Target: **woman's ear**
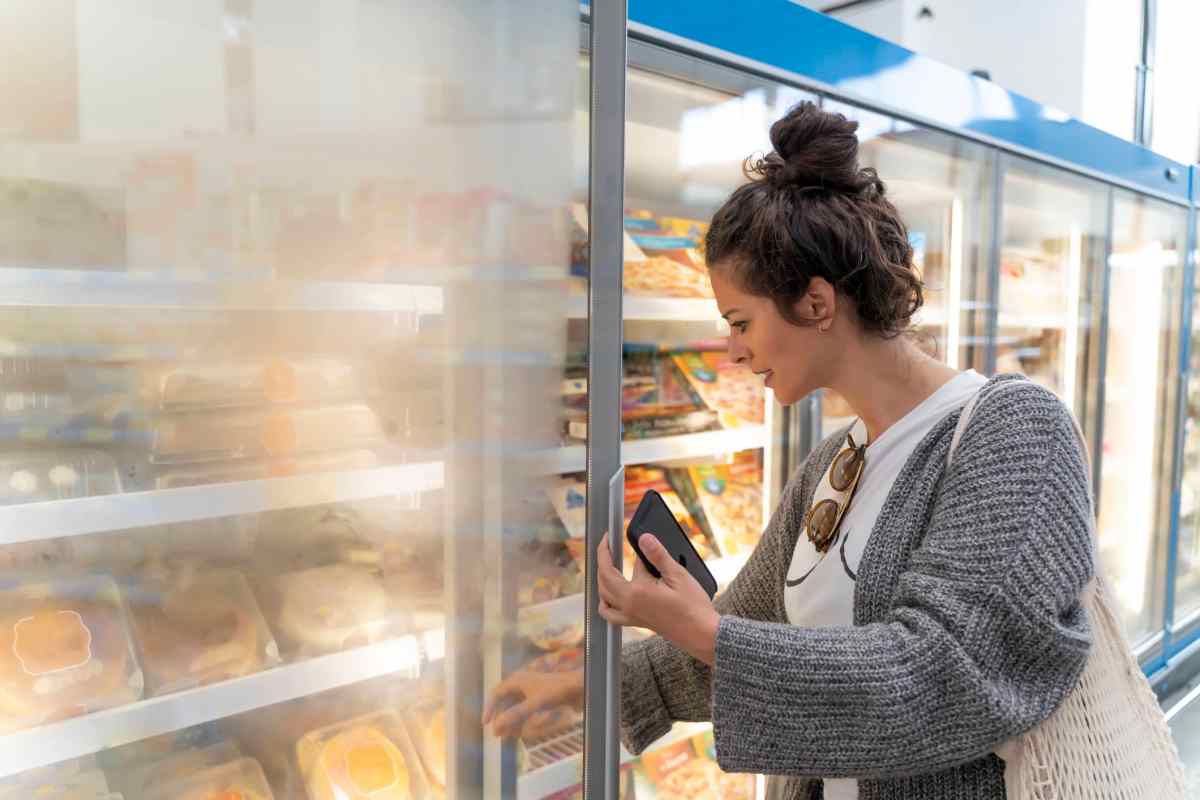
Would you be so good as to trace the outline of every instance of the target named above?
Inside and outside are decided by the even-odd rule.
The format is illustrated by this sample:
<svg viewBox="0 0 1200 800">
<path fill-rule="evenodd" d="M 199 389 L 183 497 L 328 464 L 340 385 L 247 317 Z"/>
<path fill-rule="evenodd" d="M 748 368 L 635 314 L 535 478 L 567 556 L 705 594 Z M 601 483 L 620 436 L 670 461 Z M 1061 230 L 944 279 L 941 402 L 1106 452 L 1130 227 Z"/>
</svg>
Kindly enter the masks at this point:
<svg viewBox="0 0 1200 800">
<path fill-rule="evenodd" d="M 836 292 L 831 283 L 821 277 L 815 277 L 810 280 L 809 285 L 803 296 L 797 300 L 794 306 L 794 310 L 798 318 L 814 324 L 820 331 L 827 331 L 832 327 L 836 305 Z"/>
</svg>

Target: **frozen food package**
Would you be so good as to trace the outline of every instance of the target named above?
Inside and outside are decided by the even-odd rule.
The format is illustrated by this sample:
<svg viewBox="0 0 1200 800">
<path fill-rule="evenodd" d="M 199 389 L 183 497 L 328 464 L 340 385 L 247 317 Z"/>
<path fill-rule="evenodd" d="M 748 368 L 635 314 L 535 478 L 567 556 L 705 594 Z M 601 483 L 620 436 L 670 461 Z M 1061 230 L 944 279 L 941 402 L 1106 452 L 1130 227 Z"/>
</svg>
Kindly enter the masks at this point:
<svg viewBox="0 0 1200 800">
<path fill-rule="evenodd" d="M 64 794 L 77 791 L 89 793 L 96 797 L 101 797 L 108 793 L 109 789 L 105 774 L 99 769 L 94 756 L 78 758 L 0 779 L 0 800 L 25 800 L 29 798 L 58 797 Z"/>
<path fill-rule="evenodd" d="M 625 261 L 623 272 L 623 288 L 631 294 L 667 297 L 705 299 L 713 297 L 711 282 L 702 267 L 693 266 L 682 259 L 660 254 L 651 256 L 639 261 Z"/>
<path fill-rule="evenodd" d="M 385 711 L 356 718 L 308 733 L 296 743 L 297 762 L 311 800 L 429 800 L 432 796 L 418 756 L 397 713 Z"/>
<path fill-rule="evenodd" d="M 303 656 L 339 651 L 384 640 L 392 631 L 391 604 L 381 580 L 374 571 L 345 564 L 332 564 L 282 575 L 267 581 L 261 594 L 268 618 L 284 652 L 289 657 Z"/>
<path fill-rule="evenodd" d="M 756 480 L 736 480 L 728 465 L 722 464 L 689 466 L 688 473 L 703 516 L 702 523 L 709 531 L 723 557 L 748 553 L 756 546 L 763 529 L 762 483 Z"/>
<path fill-rule="evenodd" d="M 217 461 L 163 466 L 157 470 L 155 480 L 156 489 L 164 489 L 311 474 L 349 471 L 379 467 L 379 458 L 372 451 L 359 449 L 347 451 L 269 460 L 265 459 L 233 462 Z"/>
<path fill-rule="evenodd" d="M 119 770 L 110 770 L 112 787 L 128 797 L 143 797 L 163 786 L 186 778 L 194 773 L 238 760 L 242 754 L 235 742 L 226 738 L 201 747 L 185 747 L 156 758 L 147 759 Z"/>
<path fill-rule="evenodd" d="M 736 427 L 747 424 L 761 425 L 764 421 L 765 399 L 765 389 L 760 378 L 745 366 L 730 361 L 725 353 L 711 352 L 685 352 L 674 356 L 675 363 L 709 407 L 720 413 L 721 422 L 724 427 Z"/>
<path fill-rule="evenodd" d="M 0 733 L 5 733 L 136 701 L 143 696 L 143 676 L 134 651 L 122 597 L 114 580 L 99 575 L 36 583 L 17 583 L 0 589 Z"/>
<path fill-rule="evenodd" d="M 146 800 L 273 800 L 273 794 L 258 762 L 250 758 L 242 758 L 224 764 L 184 775 L 174 780 L 168 779 L 148 788 L 144 796 Z"/>
<path fill-rule="evenodd" d="M 70 449 L 48 450 L 11 450 L 0 453 L 0 505 L 5 505 L 85 497 L 118 493 L 122 491 L 121 477 L 116 463 L 110 455 L 99 451 Z"/>
<path fill-rule="evenodd" d="M 206 723 L 135 741 L 128 744 L 101 751 L 96 757 L 99 765 L 108 775 L 113 776 L 111 783 L 116 784 L 116 776 L 122 776 L 137 768 L 164 760 L 184 751 L 201 750 L 225 742 L 226 738 L 213 723 Z"/>
<path fill-rule="evenodd" d="M 163 464 L 244 459 L 285 459 L 300 455 L 332 451 L 356 450 L 383 443 L 384 432 L 374 411 L 362 404 L 297 410 L 261 409 L 215 413 L 186 413 L 162 418 L 154 428 L 152 461 Z"/>
<path fill-rule="evenodd" d="M 640 757 L 635 770 L 636 796 L 641 800 L 722 800 L 725 796 L 720 793 L 720 770 L 716 762 L 697 753 L 691 740 L 683 740 L 646 752 Z"/>
<path fill-rule="evenodd" d="M 136 639 L 140 649 L 148 694 L 154 696 L 239 677 L 269 668 L 280 662 L 278 648 L 244 576 L 236 570 L 215 570 L 198 574 L 178 570 L 167 577 L 136 582 L 126 592 Z"/>
<path fill-rule="evenodd" d="M 729 773 L 719 770 L 712 774 L 717 785 L 716 797 L 722 800 L 755 800 L 755 775 L 740 773 Z M 697 755 L 704 760 L 716 765 L 717 759 L 714 732 L 710 729 L 693 737 L 691 741 Z"/>
<path fill-rule="evenodd" d="M 447 768 L 446 709 L 441 702 L 429 702 L 405 710 L 402 715 L 415 750 L 430 785 L 431 791 L 436 798 L 444 798 L 446 793 Z"/>
<path fill-rule="evenodd" d="M 255 361 L 181 365 L 166 371 L 157 378 L 158 403 L 163 410 L 176 411 L 212 408 L 302 403 L 311 404 L 350 400 L 362 397 L 367 388 L 361 382 L 359 369 L 347 362 L 326 358 L 274 358 Z"/>
</svg>

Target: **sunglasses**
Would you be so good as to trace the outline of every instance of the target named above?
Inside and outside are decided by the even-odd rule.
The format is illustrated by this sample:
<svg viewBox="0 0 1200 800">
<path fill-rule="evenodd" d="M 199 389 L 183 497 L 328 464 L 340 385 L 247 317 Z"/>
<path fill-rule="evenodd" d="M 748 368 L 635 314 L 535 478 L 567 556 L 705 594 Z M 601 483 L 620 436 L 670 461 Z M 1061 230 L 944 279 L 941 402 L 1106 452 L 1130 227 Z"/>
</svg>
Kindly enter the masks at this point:
<svg viewBox="0 0 1200 800">
<path fill-rule="evenodd" d="M 837 531 L 856 490 L 865 466 L 866 445 L 859 446 L 854 441 L 852 434 L 847 434 L 847 442 L 832 463 L 828 473 L 831 488 L 841 497 L 823 499 L 812 507 L 806 516 L 804 526 L 806 535 L 819 553 L 826 552 L 835 539 Z"/>
</svg>

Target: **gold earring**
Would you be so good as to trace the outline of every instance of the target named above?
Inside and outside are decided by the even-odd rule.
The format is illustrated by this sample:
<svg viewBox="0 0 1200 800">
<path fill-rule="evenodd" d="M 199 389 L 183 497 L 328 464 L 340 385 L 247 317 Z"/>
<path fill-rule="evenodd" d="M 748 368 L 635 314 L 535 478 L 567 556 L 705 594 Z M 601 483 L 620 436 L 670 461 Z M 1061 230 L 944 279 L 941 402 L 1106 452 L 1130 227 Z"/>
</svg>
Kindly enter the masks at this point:
<svg viewBox="0 0 1200 800">
<path fill-rule="evenodd" d="M 819 330 L 822 332 L 828 332 L 831 326 L 831 321 L 827 320 L 819 325 Z"/>
</svg>

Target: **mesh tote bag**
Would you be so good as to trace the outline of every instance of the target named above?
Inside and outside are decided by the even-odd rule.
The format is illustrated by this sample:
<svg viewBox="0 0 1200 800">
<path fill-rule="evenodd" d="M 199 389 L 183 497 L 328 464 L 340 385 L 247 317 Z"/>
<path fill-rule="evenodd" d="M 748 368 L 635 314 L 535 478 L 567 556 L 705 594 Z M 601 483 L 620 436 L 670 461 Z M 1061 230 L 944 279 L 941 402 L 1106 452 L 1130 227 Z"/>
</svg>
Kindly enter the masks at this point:
<svg viewBox="0 0 1200 800">
<path fill-rule="evenodd" d="M 1093 645 L 1079 682 L 1057 709 L 1038 726 L 997 748 L 996 754 L 1006 761 L 1005 779 L 1007 800 L 1186 800 L 1185 779 L 1178 752 L 1156 698 L 1124 635 L 1097 557 L 1096 576 L 1083 591 L 1082 602 L 1091 623 Z M 982 389 L 964 406 L 949 450 L 948 465 L 969 423 L 974 408 L 985 397 Z M 1022 383 L 1009 380 L 986 390 L 988 395 Z M 1085 462 L 1089 463 L 1086 441 L 1075 423 Z"/>
</svg>

